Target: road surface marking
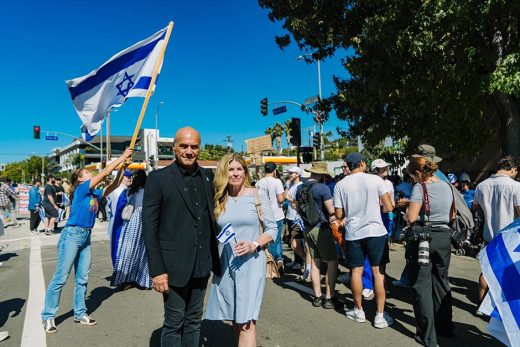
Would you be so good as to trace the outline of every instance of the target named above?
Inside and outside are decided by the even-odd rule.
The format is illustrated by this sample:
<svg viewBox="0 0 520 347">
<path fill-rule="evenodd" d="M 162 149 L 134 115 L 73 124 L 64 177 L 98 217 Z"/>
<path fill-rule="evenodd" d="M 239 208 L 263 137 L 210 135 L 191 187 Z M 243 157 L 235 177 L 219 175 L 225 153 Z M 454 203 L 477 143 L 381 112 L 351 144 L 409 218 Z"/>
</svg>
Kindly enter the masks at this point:
<svg viewBox="0 0 520 347">
<path fill-rule="evenodd" d="M 44 305 L 45 291 L 45 287 L 41 256 L 41 245 L 40 238 L 31 238 L 31 243 L 29 267 L 29 292 L 23 330 L 21 345 L 23 347 L 46 347 L 46 339 L 44 330 L 41 321 L 40 315 Z"/>
</svg>

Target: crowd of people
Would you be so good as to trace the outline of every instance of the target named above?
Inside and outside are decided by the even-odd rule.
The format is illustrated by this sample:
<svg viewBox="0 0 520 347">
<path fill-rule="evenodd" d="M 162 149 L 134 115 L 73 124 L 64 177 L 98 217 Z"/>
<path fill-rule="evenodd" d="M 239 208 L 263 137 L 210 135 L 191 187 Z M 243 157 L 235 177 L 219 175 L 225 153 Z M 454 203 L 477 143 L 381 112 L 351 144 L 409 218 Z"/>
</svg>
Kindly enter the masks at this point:
<svg viewBox="0 0 520 347">
<path fill-rule="evenodd" d="M 164 346 L 196 346 L 199 342 L 204 296 L 212 273 L 205 319 L 232 321 L 238 346 L 256 346 L 256 329 L 265 287 L 267 262 L 272 258 L 280 276 L 291 270 L 300 273 L 299 280 L 311 283 L 314 294 L 310 301 L 313 306 L 328 309 L 338 308 L 339 302 L 336 298 L 336 282 L 349 284 L 354 305 L 345 311 L 346 318 L 361 324 L 367 320 L 363 307 L 363 300 L 375 298 L 376 314 L 372 321 L 375 328 L 383 329 L 392 325 L 394 320 L 384 306 L 390 285 L 385 277 L 389 256 L 389 243 L 406 242 L 406 265 L 399 280 L 392 282 L 394 286 L 409 287 L 416 321 L 415 342 L 427 346 L 437 346 L 437 334 L 454 337 L 451 291 L 448 276 L 453 240 L 453 230 L 462 207 L 457 204 L 459 193 L 465 207 L 476 213 L 482 227 L 465 230 L 464 242 L 485 245 L 520 214 L 520 183 L 515 180 L 519 163 L 510 157 L 500 159 L 495 173 L 475 187 L 466 173 L 445 175 L 439 168 L 440 159 L 431 145 L 420 145 L 400 177 L 389 173 L 391 165 L 381 158 L 370 162 L 359 153 L 351 153 L 344 158 L 341 175 L 333 176 L 325 162 L 316 161 L 304 171 L 296 166 L 288 169 L 284 178 L 275 163 L 267 162 L 263 168 L 265 175 L 255 183 L 243 157 L 238 154 L 226 154 L 219 162 L 215 173 L 198 165 L 197 160 L 201 142 L 199 133 L 191 127 L 178 129 L 174 144 L 175 160 L 171 165 L 147 174 L 142 170 L 128 171 L 132 153 L 131 148 L 95 176 L 83 168 L 73 172 L 71 182 L 49 176 L 42 192 L 42 181 L 35 180 L 29 194 L 30 230 L 36 234 L 42 217 L 46 235 L 54 232 L 58 217 L 66 221 L 58 242 L 58 260 L 55 272 L 48 286 L 41 318 L 46 333 L 55 333 L 57 329 L 54 319 L 59 305 L 60 294 L 74 265 L 75 269 L 75 285 L 73 305 L 75 322 L 90 326 L 98 323 L 88 314 L 85 301 L 91 258 L 90 232 L 101 209 L 107 209 L 99 220 L 107 220 L 113 271 L 110 284 L 124 290 L 131 288 L 153 289 L 162 294 L 164 302 L 164 320 L 161 341 Z M 2 217 L 12 209 L 16 194 L 5 181 L 0 188 L 0 209 Z M 295 255 L 290 263 L 285 263 L 282 244 L 285 239 Z M 479 280 L 479 303 L 483 301 L 488 285 L 481 274 Z M 338 274 L 338 262 L 345 264 L 350 273 Z M 325 284 L 323 289 L 320 269 L 326 263 Z M 106 180 L 119 165 L 116 179 Z"/>
</svg>

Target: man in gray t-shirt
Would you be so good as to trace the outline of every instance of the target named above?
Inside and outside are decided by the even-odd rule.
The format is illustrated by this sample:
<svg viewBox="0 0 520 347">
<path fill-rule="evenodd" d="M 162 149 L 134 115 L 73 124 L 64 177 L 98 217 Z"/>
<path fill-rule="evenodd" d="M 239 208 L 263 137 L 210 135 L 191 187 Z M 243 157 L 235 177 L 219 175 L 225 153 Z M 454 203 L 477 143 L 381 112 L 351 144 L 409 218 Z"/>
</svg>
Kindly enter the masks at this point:
<svg viewBox="0 0 520 347">
<path fill-rule="evenodd" d="M 489 243 L 502 229 L 513 222 L 520 214 L 520 183 L 514 180 L 518 173 L 519 162 L 509 156 L 499 160 L 497 167 L 497 173 L 480 183 L 476 188 L 473 203 L 473 208 L 476 212 L 481 207 L 485 216 L 484 234 L 483 235 L 485 243 Z M 478 294 L 479 298 L 479 307 L 487 291 L 487 283 L 480 273 Z M 477 309 L 477 315 L 481 314 Z"/>
</svg>

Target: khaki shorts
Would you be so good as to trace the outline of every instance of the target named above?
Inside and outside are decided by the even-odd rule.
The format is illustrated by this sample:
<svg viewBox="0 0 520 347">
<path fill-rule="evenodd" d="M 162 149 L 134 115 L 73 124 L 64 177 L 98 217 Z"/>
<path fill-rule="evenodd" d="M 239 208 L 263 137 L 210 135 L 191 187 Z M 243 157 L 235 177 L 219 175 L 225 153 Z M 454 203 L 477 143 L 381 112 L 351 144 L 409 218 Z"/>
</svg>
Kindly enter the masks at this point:
<svg viewBox="0 0 520 347">
<path fill-rule="evenodd" d="M 330 227 L 328 224 L 322 224 L 321 227 L 315 227 L 311 229 L 306 229 L 304 235 L 309 247 L 311 259 L 319 259 L 323 261 L 334 261 L 338 259 L 338 256 L 335 245 L 332 235 Z"/>
</svg>

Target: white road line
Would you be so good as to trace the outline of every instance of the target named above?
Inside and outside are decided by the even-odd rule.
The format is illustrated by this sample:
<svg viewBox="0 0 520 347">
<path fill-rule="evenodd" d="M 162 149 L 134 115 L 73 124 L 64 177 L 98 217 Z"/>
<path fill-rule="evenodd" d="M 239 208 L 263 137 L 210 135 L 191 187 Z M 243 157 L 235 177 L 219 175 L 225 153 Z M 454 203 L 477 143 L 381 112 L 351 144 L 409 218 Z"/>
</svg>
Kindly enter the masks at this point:
<svg viewBox="0 0 520 347">
<path fill-rule="evenodd" d="M 31 239 L 31 245 L 29 267 L 30 265 L 29 274 L 29 293 L 27 303 L 27 307 L 25 315 L 24 325 L 21 344 L 22 347 L 46 347 L 46 336 L 41 322 L 40 313 L 44 306 L 45 288 L 41 256 L 41 245 L 40 238 L 36 237 Z"/>
</svg>

